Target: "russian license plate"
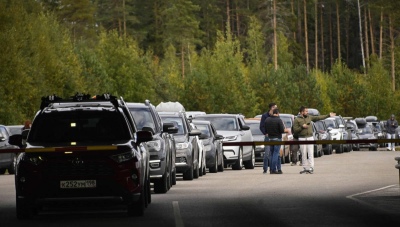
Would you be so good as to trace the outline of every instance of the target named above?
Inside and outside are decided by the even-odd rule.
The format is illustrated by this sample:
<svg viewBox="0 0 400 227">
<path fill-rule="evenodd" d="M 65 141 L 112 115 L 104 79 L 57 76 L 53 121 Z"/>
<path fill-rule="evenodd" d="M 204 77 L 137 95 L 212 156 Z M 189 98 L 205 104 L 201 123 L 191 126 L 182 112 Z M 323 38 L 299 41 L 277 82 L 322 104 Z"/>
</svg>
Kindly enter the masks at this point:
<svg viewBox="0 0 400 227">
<path fill-rule="evenodd" d="M 64 189 L 75 188 L 96 188 L 96 180 L 68 180 L 66 181 L 60 181 L 60 188 Z"/>
</svg>

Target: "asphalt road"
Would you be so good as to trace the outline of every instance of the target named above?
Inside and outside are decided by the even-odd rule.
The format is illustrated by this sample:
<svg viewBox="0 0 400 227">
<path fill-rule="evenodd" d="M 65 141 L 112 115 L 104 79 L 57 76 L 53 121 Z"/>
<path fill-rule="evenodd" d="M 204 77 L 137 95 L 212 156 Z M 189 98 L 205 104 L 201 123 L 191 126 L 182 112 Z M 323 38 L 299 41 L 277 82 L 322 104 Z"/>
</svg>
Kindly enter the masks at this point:
<svg viewBox="0 0 400 227">
<path fill-rule="evenodd" d="M 282 166 L 283 175 L 262 174 L 262 168 L 260 163 L 252 170 L 235 171 L 228 169 L 221 173 L 208 173 L 204 176 L 194 181 L 184 181 L 179 178 L 177 184 L 166 194 L 153 194 L 151 203 L 145 213 L 144 217 L 135 218 L 127 217 L 125 211 L 116 206 L 94 203 L 84 203 L 62 208 L 50 207 L 43 211 L 39 215 L 28 221 L 18 221 L 15 216 L 15 192 L 13 175 L 0 175 L 0 226 L 133 226 L 227 226 L 231 227 L 242 226 L 250 227 L 257 226 L 381 226 L 385 225 L 400 226 L 400 196 L 384 196 L 377 200 L 376 193 L 390 188 L 398 194 L 399 172 L 395 167 L 396 162 L 393 157 L 400 156 L 400 151 L 364 151 L 327 155 L 315 159 L 315 174 L 299 174 L 302 166 L 291 166 L 287 164 Z"/>
</svg>

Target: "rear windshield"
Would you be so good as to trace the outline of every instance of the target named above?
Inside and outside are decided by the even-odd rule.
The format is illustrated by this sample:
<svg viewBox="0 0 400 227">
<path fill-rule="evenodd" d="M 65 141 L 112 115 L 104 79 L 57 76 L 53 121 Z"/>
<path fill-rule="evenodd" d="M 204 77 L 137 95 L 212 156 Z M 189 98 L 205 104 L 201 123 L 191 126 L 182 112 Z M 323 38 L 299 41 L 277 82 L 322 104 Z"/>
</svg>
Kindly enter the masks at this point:
<svg viewBox="0 0 400 227">
<path fill-rule="evenodd" d="M 128 140 L 131 138 L 126 121 L 122 115 L 114 111 L 63 111 L 57 112 L 45 113 L 39 116 L 34 122 L 28 138 L 28 142 L 33 143 L 60 143 L 83 142 L 102 142 L 118 140 Z"/>
</svg>

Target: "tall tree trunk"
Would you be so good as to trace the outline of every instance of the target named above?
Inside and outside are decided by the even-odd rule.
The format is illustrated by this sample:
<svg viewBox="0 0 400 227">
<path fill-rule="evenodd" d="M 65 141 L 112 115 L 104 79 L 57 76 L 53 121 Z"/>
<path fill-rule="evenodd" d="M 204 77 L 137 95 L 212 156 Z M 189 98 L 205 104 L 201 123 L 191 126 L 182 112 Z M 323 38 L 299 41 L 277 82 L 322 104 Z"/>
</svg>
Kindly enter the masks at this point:
<svg viewBox="0 0 400 227">
<path fill-rule="evenodd" d="M 229 4 L 229 0 L 226 0 L 226 8 L 227 20 L 227 24 L 225 25 L 230 26 L 231 26 L 230 23 L 231 25 L 230 16 L 230 11 Z M 232 32 L 232 28 L 230 27 L 229 28 Z"/>
<path fill-rule="evenodd" d="M 124 36 L 124 40 L 126 40 L 127 33 L 126 20 L 126 13 L 125 4 L 125 0 L 123 0 L 123 22 Z"/>
<path fill-rule="evenodd" d="M 306 65 L 307 73 L 309 73 L 309 62 L 308 45 L 308 38 L 307 21 L 307 9 L 306 0 L 303 0 L 304 10 L 304 21 L 305 37 L 305 48 L 306 54 L 305 52 L 306 56 Z"/>
<path fill-rule="evenodd" d="M 338 58 L 340 62 L 341 60 L 341 39 L 340 26 L 340 22 L 339 5 L 339 0 L 336 0 L 336 10 L 337 26 L 337 42 L 338 54 Z"/>
<path fill-rule="evenodd" d="M 240 24 L 239 9 L 237 1 L 236 4 L 236 21 L 237 33 L 238 38 L 240 34 Z"/>
<path fill-rule="evenodd" d="M 381 8 L 380 26 L 380 33 L 379 48 L 379 59 L 382 59 L 382 55 L 383 43 L 383 8 Z"/>
<path fill-rule="evenodd" d="M 274 69 L 277 70 L 278 68 L 278 56 L 277 58 L 278 53 L 277 49 L 278 47 L 277 42 L 277 38 L 276 21 L 276 0 L 273 0 L 273 27 L 274 33 L 273 31 L 274 39 Z"/>
<path fill-rule="evenodd" d="M 315 0 L 315 7 L 314 5 L 315 9 L 315 68 L 317 71 L 318 67 L 318 0 Z"/>
<path fill-rule="evenodd" d="M 392 86 L 392 90 L 394 93 L 395 89 L 395 48 L 394 33 L 392 17 L 392 15 L 389 15 L 389 28 L 390 44 L 391 62 L 391 70 Z"/>
<path fill-rule="evenodd" d="M 370 31 L 371 49 L 372 53 L 370 54 L 374 54 L 376 53 L 375 50 L 374 35 L 373 24 L 371 16 L 370 8 L 368 6 L 368 15 L 369 19 Z"/>
<path fill-rule="evenodd" d="M 325 58 L 324 41 L 324 33 L 323 14 L 324 6 L 325 5 L 321 4 L 320 22 L 321 30 L 320 34 L 321 40 L 321 58 L 322 68 L 321 66 L 322 71 L 325 71 Z"/>
<path fill-rule="evenodd" d="M 182 42 L 181 47 L 181 59 L 182 75 L 182 79 L 185 79 L 185 71 L 184 56 L 184 45 Z"/>
<path fill-rule="evenodd" d="M 369 50 L 369 45 L 368 28 L 368 23 L 367 10 L 367 6 L 364 6 L 364 23 L 365 41 L 365 68 L 366 66 L 365 71 L 367 74 L 368 72 L 370 62 L 369 55 L 370 57 Z"/>
<path fill-rule="evenodd" d="M 332 66 L 334 62 L 333 57 L 333 30 L 332 25 L 333 27 L 332 22 L 332 7 L 330 4 L 329 11 L 329 35 L 330 51 L 330 66 Z"/>
<path fill-rule="evenodd" d="M 299 0 L 297 0 L 297 32 L 298 30 L 297 35 L 297 41 L 298 43 L 302 43 L 302 36 L 303 38 L 302 31 L 302 20 L 300 19 L 301 17 L 301 1 Z"/>
<path fill-rule="evenodd" d="M 293 16 L 295 15 L 294 12 L 294 0 L 291 0 L 291 12 Z M 293 40 L 296 40 L 296 32 L 297 31 L 293 30 Z"/>
<path fill-rule="evenodd" d="M 359 24 L 359 28 L 360 42 L 361 48 L 362 62 L 364 70 L 365 73 L 365 66 L 364 49 L 363 36 L 362 32 L 362 28 L 361 13 L 360 5 L 359 0 L 357 0 L 358 8 Z"/>
</svg>

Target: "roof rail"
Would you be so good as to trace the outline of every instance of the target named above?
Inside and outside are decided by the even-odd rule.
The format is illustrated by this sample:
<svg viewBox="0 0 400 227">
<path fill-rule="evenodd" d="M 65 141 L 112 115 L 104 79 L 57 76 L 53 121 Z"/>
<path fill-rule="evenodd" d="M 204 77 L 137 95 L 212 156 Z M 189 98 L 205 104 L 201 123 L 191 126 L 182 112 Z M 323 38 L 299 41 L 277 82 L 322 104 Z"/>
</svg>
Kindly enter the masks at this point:
<svg viewBox="0 0 400 227">
<path fill-rule="evenodd" d="M 45 96 L 41 98 L 42 102 L 41 101 L 40 109 L 42 110 L 50 105 L 50 104 L 55 103 L 80 102 L 95 102 L 104 101 L 111 102 L 116 109 L 119 106 L 117 97 L 115 96 L 110 95 L 109 93 L 105 93 L 100 95 L 96 95 L 92 97 L 90 94 L 78 93 L 77 93 L 73 96 L 72 96 L 68 99 L 64 99 L 54 94 L 49 96 Z"/>
</svg>

